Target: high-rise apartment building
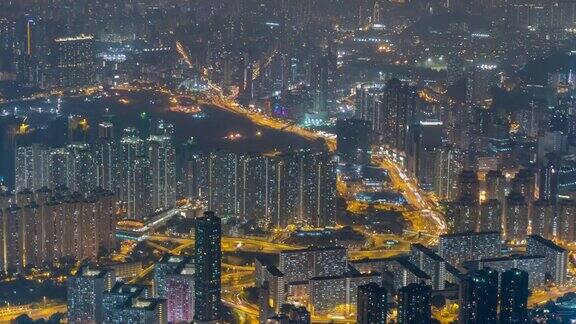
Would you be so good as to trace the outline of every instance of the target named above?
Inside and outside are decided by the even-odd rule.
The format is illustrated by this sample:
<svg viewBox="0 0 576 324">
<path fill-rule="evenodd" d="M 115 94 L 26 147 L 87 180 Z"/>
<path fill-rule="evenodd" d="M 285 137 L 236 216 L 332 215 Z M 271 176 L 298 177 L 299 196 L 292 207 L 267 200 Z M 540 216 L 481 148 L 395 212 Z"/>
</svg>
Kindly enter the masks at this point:
<svg viewBox="0 0 576 324">
<path fill-rule="evenodd" d="M 204 215 L 196 219 L 195 237 L 196 241 L 195 248 L 195 260 L 196 276 L 194 285 L 195 289 L 195 307 L 194 320 L 200 322 L 206 322 L 219 321 L 222 315 L 221 294 L 221 220 L 212 212 L 205 212 Z"/>
<path fill-rule="evenodd" d="M 430 303 L 431 291 L 431 287 L 425 284 L 412 283 L 407 286 L 401 288 L 398 292 L 398 324 L 414 324 L 419 323 L 426 324 L 431 322 L 431 308 Z"/>
<path fill-rule="evenodd" d="M 502 273 L 501 277 L 500 310 L 499 323 L 505 324 L 522 323 L 527 323 L 528 319 L 528 315 L 527 310 L 529 290 L 528 289 L 528 273 L 518 269 L 511 269 Z"/>
<path fill-rule="evenodd" d="M 167 135 L 152 135 L 148 140 L 148 144 L 149 150 L 148 155 L 151 166 L 150 169 L 151 172 L 152 210 L 155 211 L 165 210 L 174 207 L 176 200 L 176 169 L 175 165 L 176 155 L 175 150 L 172 144 L 172 138 Z"/>
<path fill-rule="evenodd" d="M 193 264 L 186 264 L 177 268 L 173 273 L 168 275 L 166 279 L 167 293 L 167 307 L 168 321 L 172 323 L 188 322 L 192 322 L 194 317 L 194 305 L 195 301 L 194 297 L 195 291 L 194 285 L 195 277 L 195 269 Z"/>
<path fill-rule="evenodd" d="M 338 120 L 336 125 L 337 131 L 337 150 L 341 159 L 345 162 L 362 165 L 368 164 L 370 161 L 370 139 L 369 134 L 370 126 L 367 121 L 359 119 L 347 119 L 345 120 Z"/>
<path fill-rule="evenodd" d="M 165 254 L 159 261 L 154 264 L 153 277 L 153 296 L 158 298 L 162 298 L 166 299 L 168 295 L 167 279 L 169 275 L 174 274 L 179 268 L 182 269 L 187 267 L 192 261 L 190 257 Z"/>
<path fill-rule="evenodd" d="M 36 190 L 48 185 L 49 181 L 49 165 L 48 161 L 49 157 L 49 151 L 42 145 L 35 143 L 29 146 L 21 146 L 16 148 L 15 165 L 15 188 L 16 192 L 23 190 L 23 189 Z"/>
<path fill-rule="evenodd" d="M 550 201 L 542 199 L 534 201 L 532 208 L 532 222 L 531 224 L 532 234 L 538 235 L 544 238 L 551 238 L 553 235 L 554 207 Z"/>
<path fill-rule="evenodd" d="M 119 154 L 116 141 L 114 139 L 114 131 L 113 124 L 108 122 L 103 122 L 98 125 L 98 137 L 96 143 L 94 143 L 93 147 L 96 170 L 97 185 L 100 187 L 113 192 L 118 193 L 119 179 Z"/>
<path fill-rule="evenodd" d="M 1 250 L 4 257 L 0 262 L 6 270 L 22 271 L 24 267 L 31 265 L 38 265 L 55 262 L 59 259 L 66 257 L 78 260 L 93 260 L 99 257 L 102 249 L 109 250 L 115 248 L 115 240 L 116 212 L 115 207 L 116 199 L 111 192 L 101 189 L 94 190 L 85 197 L 77 193 L 70 194 L 66 191 L 54 191 L 44 188 L 33 192 L 21 192 L 18 199 L 8 196 L 0 201 L 0 216 L 6 221 L 0 222 L 0 232 L 7 233 L 0 235 Z"/>
<path fill-rule="evenodd" d="M 557 237 L 562 240 L 568 242 L 572 242 L 576 240 L 576 203 L 572 200 L 563 199 L 558 201 L 557 208 L 558 219 L 557 230 Z"/>
<path fill-rule="evenodd" d="M 502 206 L 499 200 L 495 199 L 491 199 L 481 203 L 480 207 L 479 230 L 483 232 L 494 231 L 502 231 Z"/>
<path fill-rule="evenodd" d="M 432 288 L 436 290 L 440 290 L 444 289 L 446 278 L 447 280 L 446 265 L 446 261 L 436 253 L 430 249 L 420 244 L 412 244 L 410 250 L 409 261 L 430 276 Z"/>
<path fill-rule="evenodd" d="M 289 224 L 298 224 L 318 226 L 333 225 L 336 211 L 336 165 L 331 155 L 325 152 L 298 151 L 291 153 L 267 156 L 259 154 L 246 154 L 240 155 L 228 152 L 215 152 L 193 156 L 188 165 L 190 177 L 192 195 L 207 202 L 208 206 L 223 214 L 235 214 L 254 219 L 263 227 L 284 227 Z"/>
<path fill-rule="evenodd" d="M 440 236 L 438 248 L 438 254 L 449 263 L 453 265 L 458 265 L 465 261 L 474 260 L 478 260 L 495 256 L 499 256 L 501 253 L 501 234 L 498 232 L 479 232 L 477 233 L 471 232 L 466 233 L 446 234 Z"/>
<path fill-rule="evenodd" d="M 142 220 L 154 212 L 151 199 L 152 197 L 151 168 L 150 161 L 147 156 L 137 156 L 133 161 L 134 164 L 131 167 L 131 172 L 128 173 L 130 184 L 131 182 L 130 190 L 127 194 L 126 207 L 128 218 Z"/>
<path fill-rule="evenodd" d="M 371 283 L 369 284 L 358 286 L 357 309 L 357 324 L 386 323 L 387 313 L 387 290 L 375 283 Z"/>
<path fill-rule="evenodd" d="M 55 60 L 54 64 L 55 74 L 55 85 L 65 88 L 69 88 L 82 87 L 94 84 L 96 80 L 96 72 L 94 40 L 93 36 L 81 35 L 64 38 L 57 38 L 54 42 L 54 48 Z"/>
<path fill-rule="evenodd" d="M 528 237 L 526 253 L 528 255 L 544 256 L 546 260 L 545 262 L 546 270 L 545 276 L 549 279 L 560 285 L 566 283 L 568 263 L 568 254 L 567 250 L 559 246 L 553 242 L 538 235 L 530 235 Z"/>
<path fill-rule="evenodd" d="M 529 218 L 528 211 L 528 205 L 525 197 L 521 194 L 517 192 L 511 192 L 506 199 L 506 205 L 504 231 L 504 235 L 507 240 L 517 242 L 525 241 L 528 234 L 528 222 Z"/>
<path fill-rule="evenodd" d="M 104 316 L 102 306 L 102 300 L 104 292 L 112 289 L 115 278 L 113 271 L 105 269 L 92 269 L 88 266 L 84 266 L 79 269 L 75 275 L 69 277 L 67 285 L 68 289 L 67 297 L 68 301 L 68 322 L 77 324 L 90 322 L 97 323 L 102 323 Z"/>
<path fill-rule="evenodd" d="M 489 268 L 485 268 L 480 270 L 469 272 L 461 282 L 460 287 L 460 298 L 459 323 L 497 323 L 498 293 L 498 272 Z"/>
</svg>

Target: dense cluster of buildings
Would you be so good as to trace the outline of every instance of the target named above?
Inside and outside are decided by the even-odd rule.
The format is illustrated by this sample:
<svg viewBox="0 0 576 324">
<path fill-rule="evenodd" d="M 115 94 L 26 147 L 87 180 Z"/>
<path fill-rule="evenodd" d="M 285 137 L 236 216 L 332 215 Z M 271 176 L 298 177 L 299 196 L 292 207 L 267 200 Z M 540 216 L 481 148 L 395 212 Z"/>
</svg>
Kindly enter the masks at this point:
<svg viewBox="0 0 576 324">
<path fill-rule="evenodd" d="M 44 187 L 33 192 L 29 190 L 19 191 L 16 195 L 5 193 L 0 194 L 0 268 L 5 272 L 22 272 L 32 266 L 40 267 L 48 264 L 52 264 L 63 258 L 71 258 L 75 260 L 97 259 L 116 247 L 116 199 L 113 193 L 101 188 L 93 190 L 84 195 L 61 188 L 53 190 Z"/>
<path fill-rule="evenodd" d="M 282 305 L 289 302 L 307 305 L 312 315 L 319 315 L 337 312 L 341 314 L 347 314 L 351 312 L 351 307 L 355 307 L 357 298 L 358 287 L 365 284 L 374 283 L 380 285 L 382 281 L 381 273 L 363 274 L 348 264 L 347 255 L 347 249 L 342 247 L 334 247 L 316 248 L 312 247 L 304 250 L 292 250 L 282 251 L 279 256 L 280 260 L 278 267 L 261 259 L 257 259 L 255 275 L 256 287 L 263 287 L 269 298 L 263 300 L 266 304 L 260 305 L 261 309 L 268 310 L 269 314 L 264 316 L 269 316 L 280 311 Z"/>
<path fill-rule="evenodd" d="M 205 323 L 216 323 L 222 319 L 221 291 L 220 283 L 221 275 L 220 265 L 221 259 L 220 241 L 221 237 L 221 220 L 211 212 L 207 212 L 197 218 L 195 252 L 194 257 L 171 255 L 166 255 L 153 265 L 153 286 L 126 283 L 117 279 L 114 269 L 94 267 L 87 265 L 81 267 L 68 279 L 68 322 L 73 323 L 144 323 L 148 324 L 192 322 Z"/>
<path fill-rule="evenodd" d="M 128 128 L 123 131 L 123 135 L 119 141 L 115 140 L 113 124 L 104 121 L 98 125 L 97 140 L 87 141 L 88 120 L 78 116 L 71 116 L 68 121 L 68 130 L 69 144 L 62 147 L 51 147 L 40 143 L 23 140 L 16 146 L 15 159 L 15 192 L 30 190 L 68 188 L 69 191 L 85 196 L 97 187 L 112 192 L 122 203 L 119 209 L 130 219 L 142 220 L 155 213 L 173 207 L 176 202 L 176 154 L 169 129 L 161 123 L 157 131 L 145 139 L 140 138 L 136 129 Z"/>
<path fill-rule="evenodd" d="M 497 232 L 468 232 L 468 233 L 440 235 L 438 249 L 428 248 L 420 244 L 413 244 L 408 254 L 386 259 L 364 259 L 348 261 L 346 249 L 341 247 L 310 248 L 302 250 L 287 250 L 280 253 L 278 266 L 263 259 L 256 259 L 255 284 L 266 297 L 260 300 L 261 316 L 268 317 L 281 312 L 282 304 L 305 305 L 313 316 L 334 315 L 350 316 L 355 313 L 362 322 L 366 316 L 386 316 L 387 307 L 386 294 L 396 294 L 400 323 L 427 323 L 430 318 L 430 300 L 432 292 L 450 291 L 454 287 L 460 287 L 457 293 L 462 314 L 460 318 L 492 318 L 497 319 L 498 295 L 501 299 L 500 316 L 519 316 L 526 318 L 527 289 L 541 288 L 552 282 L 562 286 L 567 280 L 567 251 L 552 242 L 537 235 L 531 235 L 528 239 L 526 254 L 504 254 L 501 234 Z M 505 313 L 506 307 L 520 307 L 524 313 L 509 310 L 513 315 Z M 487 306 L 479 306 L 478 303 L 492 303 Z M 503 283 L 499 284 L 499 272 Z M 370 311 L 365 311 L 371 307 L 377 307 Z M 503 291 L 498 292 L 499 285 Z"/>
<path fill-rule="evenodd" d="M 18 19 L 13 19 L 5 17 L 0 18 L 0 52 L 3 61 L 0 63 L 1 79 L 6 80 L 16 80 L 24 85 L 45 88 L 53 87 L 70 89 L 96 85 L 98 80 L 95 39 L 93 35 L 80 34 L 71 36 L 63 34 L 46 26 L 46 21 L 30 16 L 24 15 Z"/>
<path fill-rule="evenodd" d="M 191 197 L 206 201 L 208 209 L 213 210 L 223 215 L 237 215 L 256 220 L 258 224 L 264 228 L 273 227 L 285 227 L 290 224 L 321 226 L 327 226 L 335 224 L 336 208 L 336 165 L 330 153 L 305 150 L 276 155 L 250 154 L 241 154 L 219 151 L 203 154 L 195 154 L 186 162 L 188 193 Z"/>
<path fill-rule="evenodd" d="M 501 231 L 506 240 L 518 243 L 525 242 L 527 237 L 531 233 L 550 239 L 555 238 L 569 243 L 574 240 L 576 232 L 574 228 L 574 213 L 576 205 L 573 200 L 566 197 L 559 198 L 557 172 L 541 172 L 541 176 L 531 169 L 521 169 L 514 177 L 508 180 L 505 175 L 498 171 L 490 171 L 482 175 L 482 181 L 476 172 L 470 171 L 464 171 L 459 174 L 458 183 L 458 197 L 453 201 L 449 203 L 447 218 L 454 232 L 475 231 Z M 552 190 L 554 194 L 546 194 Z M 536 200 L 536 192 L 540 193 Z"/>
<path fill-rule="evenodd" d="M 359 323 L 383 323 L 390 304 L 397 303 L 399 323 L 428 323 L 431 294 L 459 287 L 460 323 L 526 322 L 526 291 L 551 283 L 566 284 L 568 255 L 562 245 L 576 241 L 576 79 L 573 72 L 576 5 L 573 0 L 432 0 L 428 1 L 330 0 L 265 1 L 261 0 L 191 0 L 181 1 L 53 0 L 49 1 L 3 1 L 0 5 L 0 150 L 10 153 L 0 156 L 0 267 L 10 272 L 68 257 L 79 260 L 94 259 L 115 246 L 114 225 L 117 217 L 144 222 L 176 205 L 177 198 L 185 198 L 234 221 L 253 220 L 262 230 L 336 225 L 336 165 L 363 173 L 345 198 L 369 207 L 357 219 L 369 228 L 380 222 L 374 215 L 385 209 L 446 209 L 447 234 L 439 235 L 438 246 L 412 245 L 409 254 L 385 259 L 348 260 L 345 247 L 318 247 L 280 252 L 278 266 L 259 258 L 256 262 L 256 286 L 260 292 L 260 323 L 308 322 L 312 316 L 357 314 Z M 209 322 L 221 318 L 220 269 L 220 220 L 209 214 L 196 220 L 195 259 L 168 255 L 155 265 L 153 287 L 116 283 L 111 270 L 81 267 L 69 282 L 69 322 Z M 337 156 L 321 151 L 283 149 L 277 154 L 218 151 L 215 146 L 177 156 L 173 126 L 162 123 L 155 129 L 141 132 L 129 127 L 118 133 L 108 121 L 98 124 L 91 137 L 87 120 L 60 108 L 60 101 L 72 95 L 104 105 L 108 97 L 128 106 L 130 101 L 119 93 L 143 93 L 149 91 L 163 98 L 146 100 L 159 116 L 185 116 L 183 111 L 166 113 L 161 100 L 183 91 L 204 103 L 242 110 L 248 117 L 281 119 L 285 130 L 297 123 L 328 139 L 337 134 Z M 425 190 L 415 195 L 421 206 L 409 206 L 405 190 L 388 191 L 382 178 L 365 176 L 373 161 L 395 162 L 400 180 Z M 140 118 L 145 125 L 147 109 L 136 112 L 121 111 L 119 119 Z M 42 135 L 53 130 L 56 135 L 30 141 L 29 127 Z M 63 130 L 50 127 L 68 117 L 68 139 Z M 33 105 L 51 105 L 58 102 L 49 113 Z M 510 253 L 522 246 L 527 250 L 520 254 Z"/>
<path fill-rule="evenodd" d="M 433 191 L 441 198 L 449 199 L 455 196 L 457 188 L 457 176 L 465 165 L 465 151 L 445 141 L 446 124 L 435 115 L 425 111 L 426 104 L 420 97 L 415 87 L 403 83 L 394 78 L 383 84 L 368 83 L 360 85 L 356 88 L 355 117 L 339 122 L 336 131 L 339 139 L 338 152 L 344 162 L 365 165 L 370 162 L 371 145 L 379 146 L 385 155 L 406 168 L 408 175 L 417 179 L 422 188 Z"/>
</svg>

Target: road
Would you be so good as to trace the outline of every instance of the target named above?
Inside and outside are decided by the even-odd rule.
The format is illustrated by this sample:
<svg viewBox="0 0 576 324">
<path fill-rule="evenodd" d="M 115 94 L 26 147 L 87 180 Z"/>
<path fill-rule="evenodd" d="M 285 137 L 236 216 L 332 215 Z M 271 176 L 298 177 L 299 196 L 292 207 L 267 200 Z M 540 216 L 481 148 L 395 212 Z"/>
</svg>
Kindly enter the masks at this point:
<svg viewBox="0 0 576 324">
<path fill-rule="evenodd" d="M 383 157 L 375 155 L 372 162 L 386 170 L 394 187 L 402 192 L 408 203 L 418 211 L 412 213 L 405 213 L 414 226 L 414 230 L 428 233 L 432 235 L 437 236 L 446 232 L 447 228 L 446 222 L 442 214 L 436 211 L 436 203 L 426 196 L 422 189 L 420 189 L 413 179 L 409 178 L 399 166 L 391 161 Z"/>
<path fill-rule="evenodd" d="M 530 296 L 528 300 L 528 307 L 534 307 L 545 303 L 550 300 L 554 301 L 558 298 L 569 292 L 576 292 L 576 286 L 567 284 L 567 285 L 559 287 L 553 287 L 546 291 L 542 290 L 537 290 L 533 292 Z"/>
<path fill-rule="evenodd" d="M 44 319 L 48 319 L 52 315 L 56 313 L 65 313 L 67 309 L 66 303 L 62 302 L 53 302 L 42 307 L 32 309 L 30 305 L 21 306 L 17 307 L 12 307 L 11 309 L 5 308 L 0 309 L 0 323 L 6 323 L 21 315 L 26 314 L 34 320 Z"/>
</svg>

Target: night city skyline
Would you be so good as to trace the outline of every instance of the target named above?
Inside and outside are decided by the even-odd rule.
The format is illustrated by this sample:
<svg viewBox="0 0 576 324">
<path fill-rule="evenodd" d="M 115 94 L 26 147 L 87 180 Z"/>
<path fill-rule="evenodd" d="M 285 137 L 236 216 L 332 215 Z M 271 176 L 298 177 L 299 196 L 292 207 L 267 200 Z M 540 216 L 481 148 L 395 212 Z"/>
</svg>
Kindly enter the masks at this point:
<svg viewBox="0 0 576 324">
<path fill-rule="evenodd" d="M 523 324 L 536 323 L 567 324 L 576 322 L 576 0 L 2 0 L 0 10 L 0 323 L 125 323 L 296 324 L 319 323 L 396 324 Z"/>
</svg>

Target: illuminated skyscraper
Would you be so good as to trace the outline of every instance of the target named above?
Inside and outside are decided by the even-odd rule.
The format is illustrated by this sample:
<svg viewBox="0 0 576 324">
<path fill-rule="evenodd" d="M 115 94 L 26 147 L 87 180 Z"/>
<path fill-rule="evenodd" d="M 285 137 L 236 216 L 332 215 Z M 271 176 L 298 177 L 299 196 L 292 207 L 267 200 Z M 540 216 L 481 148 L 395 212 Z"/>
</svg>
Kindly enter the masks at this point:
<svg viewBox="0 0 576 324">
<path fill-rule="evenodd" d="M 195 307 L 194 320 L 201 323 L 218 321 L 221 317 L 221 269 L 221 220 L 212 212 L 205 212 L 204 215 L 196 219 L 195 236 L 196 241 L 195 248 L 195 266 L 196 270 L 195 287 Z"/>
<path fill-rule="evenodd" d="M 255 264 L 255 280 L 256 286 L 261 288 L 263 293 L 268 295 L 265 300 L 261 300 L 261 306 L 268 309 L 268 311 L 264 310 L 262 316 L 268 316 L 270 313 L 279 311 L 282 304 L 285 300 L 285 287 L 284 274 L 280 272 L 276 266 L 265 260 L 256 257 Z"/>
<path fill-rule="evenodd" d="M 119 163 L 120 177 L 120 199 L 127 205 L 126 209 L 128 213 L 128 217 L 133 219 L 141 217 L 143 215 L 135 215 L 136 210 L 134 203 L 134 196 L 137 190 L 150 190 L 150 182 L 147 188 L 140 188 L 138 183 L 134 182 L 137 180 L 146 182 L 146 178 L 136 177 L 136 166 L 140 167 L 138 174 L 144 177 L 146 166 L 146 159 L 143 155 L 145 152 L 144 148 L 145 148 L 144 142 L 138 137 L 134 128 L 128 128 L 124 130 L 124 134 L 120 144 L 120 159 Z M 151 212 L 151 204 L 149 209 L 144 212 Z M 140 160 L 138 164 L 136 162 L 137 158 Z M 149 168 L 148 170 L 148 179 L 149 177 Z"/>
<path fill-rule="evenodd" d="M 480 219 L 479 230 L 483 232 L 492 231 L 502 231 L 502 207 L 500 201 L 495 199 L 491 199 L 484 202 L 480 205 Z"/>
<path fill-rule="evenodd" d="M 299 158 L 296 153 L 291 153 L 272 157 L 269 173 L 269 196 L 270 218 L 273 226 L 282 228 L 290 224 L 297 223 L 302 223 L 302 219 L 298 217 L 299 195 L 302 188 L 299 184 L 299 180 L 301 179 Z"/>
<path fill-rule="evenodd" d="M 187 178 L 192 196 L 206 201 L 209 206 L 223 214 L 238 215 L 255 219 L 259 225 L 266 228 L 270 226 L 283 227 L 290 224 L 303 224 L 317 226 L 326 226 L 334 223 L 336 212 L 336 163 L 328 152 L 303 150 L 273 156 L 251 153 L 239 155 L 234 153 L 219 151 L 206 154 L 193 155 L 187 163 Z"/>
<path fill-rule="evenodd" d="M 22 258 L 24 252 L 22 249 L 24 245 L 23 239 L 24 239 L 21 229 L 24 220 L 22 208 L 13 203 L 3 209 L 4 227 L 4 240 L 3 244 L 4 260 L 4 271 L 11 271 L 22 272 L 24 266 Z"/>
<path fill-rule="evenodd" d="M 410 139 L 407 144 L 407 158 L 408 171 L 410 175 L 418 179 L 420 186 L 428 190 L 438 190 L 435 186 L 438 175 L 439 162 L 438 155 L 441 154 L 443 133 L 443 122 L 436 120 L 420 121 L 418 124 L 412 125 L 411 132 L 408 136 Z"/>
<path fill-rule="evenodd" d="M 478 231 L 480 206 L 479 207 L 478 201 L 473 200 L 473 196 L 467 195 L 469 196 L 464 196 L 455 201 L 451 203 L 451 207 L 449 212 L 447 212 L 447 217 L 452 224 L 453 222 L 454 233 L 460 233 L 470 231 Z"/>
<path fill-rule="evenodd" d="M 410 250 L 409 261 L 429 276 L 430 276 L 432 288 L 436 290 L 440 290 L 444 289 L 447 276 L 446 269 L 446 261 L 436 253 L 430 249 L 420 244 L 412 244 Z"/>
<path fill-rule="evenodd" d="M 98 137 L 97 141 L 93 146 L 97 177 L 97 185 L 102 188 L 115 192 L 118 192 L 119 178 L 118 180 L 119 171 L 118 169 L 119 165 L 117 144 L 114 140 L 113 124 L 107 122 L 103 122 L 98 125 Z"/>
<path fill-rule="evenodd" d="M 152 207 L 153 211 L 165 210 L 174 206 L 176 201 L 176 175 L 175 164 L 176 154 L 173 146 L 171 137 L 167 135 L 153 135 L 148 139 L 149 149 L 148 154 L 151 166 L 152 200 Z"/>
<path fill-rule="evenodd" d="M 423 283 L 420 284 L 412 283 L 407 286 L 401 288 L 398 292 L 398 324 L 425 324 L 430 323 L 431 317 L 431 308 L 430 303 L 431 287 Z"/>
<path fill-rule="evenodd" d="M 55 188 L 63 186 L 67 186 L 69 182 L 69 163 L 70 155 L 69 151 L 65 148 L 58 148 L 56 149 L 52 149 L 49 154 L 49 188 Z"/>
<path fill-rule="evenodd" d="M 72 144 L 67 147 L 69 153 L 68 174 L 68 181 L 67 186 L 71 191 L 75 191 L 85 195 L 97 186 L 97 170 L 91 148 L 88 144 L 82 143 Z"/>
<path fill-rule="evenodd" d="M 127 284 L 119 281 L 108 291 L 103 292 L 102 303 L 103 323 L 112 323 L 120 317 L 123 309 L 132 299 L 147 298 L 149 297 L 149 286 Z"/>
<path fill-rule="evenodd" d="M 451 145 L 444 145 L 439 151 L 437 155 L 437 162 L 436 160 L 437 172 L 436 183 L 434 186 L 437 196 L 447 200 L 452 200 L 457 197 L 458 185 L 458 177 L 463 167 L 463 156 L 462 151 Z"/>
<path fill-rule="evenodd" d="M 531 226 L 532 230 L 532 234 L 538 235 L 544 238 L 551 238 L 553 233 L 553 229 L 554 211 L 553 206 L 551 202 L 543 199 L 539 199 L 534 202 L 532 212 L 532 222 Z"/>
<path fill-rule="evenodd" d="M 507 240 L 520 241 L 525 240 L 528 233 L 528 207 L 525 198 L 521 193 L 513 192 L 507 196 L 506 203 L 505 223 L 504 227 L 505 231 L 505 237 Z"/>
<path fill-rule="evenodd" d="M 127 203 L 128 218 L 142 220 L 153 213 L 151 191 L 152 187 L 151 178 L 151 171 L 150 162 L 146 156 L 137 156 L 134 160 L 134 164 L 130 173 L 129 172 L 130 182 L 134 185 L 128 193 Z"/>
<path fill-rule="evenodd" d="M 491 79 L 495 76 L 496 70 L 496 66 L 492 64 L 477 64 L 471 68 L 471 70 L 469 73 L 467 83 L 467 101 L 471 103 L 480 103 L 487 99 L 491 98 L 490 90 L 493 80 Z"/>
<path fill-rule="evenodd" d="M 371 284 L 363 285 L 358 287 L 357 310 L 357 324 L 386 323 L 387 307 L 387 292 L 385 288 L 381 287 L 374 283 L 369 283 Z"/>
<path fill-rule="evenodd" d="M 559 189 L 559 173 L 561 165 L 561 159 L 559 155 L 555 153 L 550 153 L 545 156 L 544 165 L 541 170 L 539 180 L 540 188 L 539 192 L 540 198 L 550 201 L 555 206 L 558 199 Z"/>
<path fill-rule="evenodd" d="M 329 53 L 323 53 L 313 62 L 312 67 L 313 71 L 311 74 L 311 80 L 310 85 L 312 89 L 313 105 L 312 112 L 321 119 L 325 119 L 329 112 L 328 110 L 330 103 L 333 99 L 332 93 L 334 90 L 335 74 L 337 70 L 335 54 Z"/>
<path fill-rule="evenodd" d="M 546 259 L 545 264 L 546 270 L 545 274 L 548 280 L 551 280 L 560 285 L 566 283 L 568 263 L 568 254 L 567 250 L 559 246 L 553 242 L 537 235 L 530 235 L 528 237 L 526 253 L 528 255 L 544 256 Z"/>
<path fill-rule="evenodd" d="M 367 121 L 359 119 L 349 119 L 345 120 L 338 120 L 336 125 L 337 131 L 337 146 L 338 154 L 344 162 L 352 163 L 362 165 L 366 164 L 370 162 L 370 140 L 369 135 L 370 125 Z"/>
<path fill-rule="evenodd" d="M 505 190 L 506 180 L 504 176 L 501 171 L 490 170 L 486 175 L 486 200 L 496 199 L 500 201 L 500 202 L 504 201 L 505 195 Z"/>
<path fill-rule="evenodd" d="M 563 199 L 558 202 L 558 218 L 557 235 L 560 239 L 568 242 L 572 242 L 576 240 L 576 204 L 574 200 Z"/>
<path fill-rule="evenodd" d="M 4 17 L 0 19 L 0 71 L 6 73 L 14 73 L 16 65 L 15 63 L 16 59 L 16 38 L 17 28 L 15 19 L 4 18 Z"/>
<path fill-rule="evenodd" d="M 55 71 L 56 85 L 63 88 L 74 87 L 81 87 L 91 85 L 96 81 L 96 76 L 94 40 L 93 36 L 79 35 L 74 37 L 62 38 L 55 39 L 54 46 L 54 51 L 56 59 L 54 67 Z"/>
<path fill-rule="evenodd" d="M 244 154 L 239 159 L 239 178 L 238 183 L 240 196 L 239 203 L 240 214 L 248 218 L 255 219 L 259 226 L 265 228 L 270 224 L 270 220 L 268 212 L 268 199 L 267 194 L 269 190 L 268 185 L 269 158 L 259 154 Z"/>
<path fill-rule="evenodd" d="M 369 135 L 374 135 L 379 134 L 382 126 L 380 120 L 381 115 L 379 110 L 380 100 L 384 88 L 380 85 L 368 84 L 363 84 L 356 87 L 355 118 L 362 120 L 368 123 L 369 131 Z"/>
<path fill-rule="evenodd" d="M 186 256 L 179 256 L 167 254 L 154 264 L 153 279 L 154 297 L 162 298 L 166 299 L 168 295 L 167 279 L 169 275 L 175 273 L 179 268 L 182 269 L 186 267 L 191 262 L 191 258 Z"/>
<path fill-rule="evenodd" d="M 476 233 L 472 232 L 440 235 L 440 238 L 438 248 L 438 254 L 452 265 L 458 265 L 465 261 L 474 260 L 478 260 L 495 256 L 499 256 L 501 252 L 501 233 L 496 231 L 494 232 L 482 232 Z"/>
<path fill-rule="evenodd" d="M 485 268 L 480 270 L 474 271 L 467 274 L 465 279 L 461 281 L 460 288 L 460 302 L 459 323 L 497 323 L 498 291 L 498 272 L 489 268 Z"/>
<path fill-rule="evenodd" d="M 40 144 L 35 143 L 29 146 L 21 146 L 16 148 L 15 165 L 15 189 L 17 192 L 24 189 L 36 190 L 49 185 L 49 150 Z"/>
<path fill-rule="evenodd" d="M 418 97 L 416 89 L 408 85 L 403 85 L 401 81 L 397 79 L 391 79 L 387 84 L 378 109 L 377 114 L 380 126 L 378 128 L 382 133 L 383 142 L 393 148 L 405 152 L 407 148 L 407 141 L 409 132 L 416 122 L 416 117 Z"/>
<path fill-rule="evenodd" d="M 528 272 L 513 268 L 502 273 L 501 278 L 501 292 L 500 296 L 501 300 L 500 307 L 500 324 L 523 324 L 528 322 L 527 306 L 529 293 L 528 288 Z"/>
<path fill-rule="evenodd" d="M 346 254 L 347 250 L 343 247 L 327 247 L 319 248 L 311 247 L 311 248 L 299 250 L 288 250 L 280 252 L 279 270 L 284 274 L 286 282 L 290 282 L 305 281 L 313 277 L 335 277 L 344 275 L 348 266 Z"/>
<path fill-rule="evenodd" d="M 107 269 L 92 269 L 87 266 L 82 266 L 75 275 L 69 277 L 67 285 L 68 289 L 67 297 L 68 301 L 68 322 L 77 324 L 90 322 L 99 323 L 103 322 L 102 303 L 103 293 L 111 289 L 115 280 L 113 272 Z"/>
<path fill-rule="evenodd" d="M 22 209 L 23 212 L 22 217 L 22 227 L 21 232 L 22 236 L 22 263 L 24 267 L 31 265 L 39 265 L 43 263 L 42 252 L 41 250 L 42 246 L 42 217 L 40 206 L 33 200 L 24 205 Z"/>
<path fill-rule="evenodd" d="M 191 322 L 193 321 L 194 313 L 194 296 L 195 292 L 194 285 L 194 274 L 195 272 L 193 264 L 188 264 L 178 267 L 173 273 L 168 275 L 166 279 L 167 297 L 166 295 L 167 304 L 168 321 L 172 323 Z"/>
<path fill-rule="evenodd" d="M 302 152 L 298 155 L 299 163 L 299 178 L 295 179 L 298 187 L 298 205 L 297 209 L 296 222 L 320 227 L 333 225 L 335 220 L 336 210 L 336 164 L 331 159 L 331 155 L 324 152 L 315 153 L 311 152 Z"/>
<path fill-rule="evenodd" d="M 215 152 L 210 154 L 207 172 L 208 187 L 206 191 L 208 200 L 208 204 L 207 208 L 214 211 L 219 214 L 227 215 L 231 215 L 236 213 L 238 209 L 237 193 L 238 167 L 238 159 L 236 154 L 228 152 Z"/>
<path fill-rule="evenodd" d="M 149 286 L 126 284 L 122 282 L 118 282 L 113 286 L 111 290 L 105 292 L 99 301 L 103 312 L 104 323 L 122 323 L 163 324 L 168 323 L 167 318 L 167 314 L 166 299 L 149 298 Z"/>
<path fill-rule="evenodd" d="M 335 277 L 317 277 L 311 278 L 309 282 L 310 298 L 310 302 L 313 306 L 311 309 L 313 315 L 326 315 L 335 312 L 339 306 L 347 304 L 347 292 L 346 277 L 340 276 Z"/>
</svg>

